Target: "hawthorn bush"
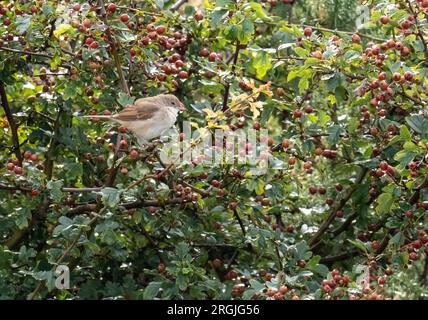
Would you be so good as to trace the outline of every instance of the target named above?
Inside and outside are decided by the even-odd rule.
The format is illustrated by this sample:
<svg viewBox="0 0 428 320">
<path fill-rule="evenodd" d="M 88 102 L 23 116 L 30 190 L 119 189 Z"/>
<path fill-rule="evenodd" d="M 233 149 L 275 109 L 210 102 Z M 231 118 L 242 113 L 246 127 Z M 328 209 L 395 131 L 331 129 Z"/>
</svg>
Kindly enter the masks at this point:
<svg viewBox="0 0 428 320">
<path fill-rule="evenodd" d="M 294 5 L 302 8 L 301 0 L 240 1 L 224 0 L 206 1 L 203 10 L 174 1 L 22 1 L 0 1 L 0 92 L 1 96 L 0 203 L 0 298 L 5 299 L 107 299 L 356 299 L 427 298 L 428 122 L 427 95 L 428 53 L 428 0 L 368 0 L 364 4 L 371 14 L 352 32 L 290 23 Z M 158 155 L 163 145 L 139 146 L 125 129 L 106 122 L 90 121 L 80 115 L 111 114 L 137 99 L 164 92 L 172 92 L 188 106 L 180 120 L 190 120 L 193 130 L 211 132 L 219 128 L 231 132 L 238 129 L 269 130 L 269 137 L 258 134 L 258 142 L 266 141 L 270 149 L 264 156 L 274 160 L 263 175 L 252 174 L 250 163 L 208 165 L 202 161 L 162 163 Z M 60 265 L 67 266 L 71 273 L 69 290 L 55 288 L 56 268 Z M 242 157 L 259 146 L 246 143 Z"/>
</svg>

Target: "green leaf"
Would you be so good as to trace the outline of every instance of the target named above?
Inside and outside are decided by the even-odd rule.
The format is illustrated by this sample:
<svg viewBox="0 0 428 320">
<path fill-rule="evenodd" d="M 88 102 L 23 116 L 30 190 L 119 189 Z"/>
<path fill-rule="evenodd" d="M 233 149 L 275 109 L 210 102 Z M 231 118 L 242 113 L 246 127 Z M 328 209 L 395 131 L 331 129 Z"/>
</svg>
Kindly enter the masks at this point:
<svg viewBox="0 0 428 320">
<path fill-rule="evenodd" d="M 390 193 L 383 193 L 378 197 L 377 201 L 376 212 L 380 214 L 385 214 L 390 212 L 394 201 L 393 195 Z"/>
<path fill-rule="evenodd" d="M 414 115 L 406 117 L 406 121 L 409 126 L 415 131 L 419 133 L 422 133 L 426 135 L 428 132 L 428 119 L 424 118 L 424 116 L 420 115 Z"/>
<path fill-rule="evenodd" d="M 20 207 L 16 209 L 17 218 L 15 219 L 15 223 L 18 227 L 19 229 L 23 229 L 27 227 L 28 227 L 28 219 L 32 218 L 31 217 L 31 212 L 30 208 L 26 207 Z"/>
<path fill-rule="evenodd" d="M 29 28 L 31 20 L 31 16 L 17 16 L 15 20 L 15 25 L 17 33 L 20 35 L 27 31 L 28 27 Z"/>
<path fill-rule="evenodd" d="M 414 158 L 417 154 L 417 153 L 405 150 L 402 150 L 395 154 L 394 159 L 395 160 L 399 162 L 398 169 L 400 170 L 405 168 Z"/>
<path fill-rule="evenodd" d="M 135 100 L 135 97 L 129 96 L 128 94 L 120 92 L 117 101 L 120 105 L 124 107 L 130 104 L 133 104 Z"/>
<path fill-rule="evenodd" d="M 159 291 L 162 285 L 162 282 L 150 282 L 144 290 L 143 297 L 144 300 L 153 300 Z"/>
<path fill-rule="evenodd" d="M 261 283 L 254 279 L 250 279 L 249 281 L 251 288 L 252 288 L 256 291 L 261 291 L 265 289 L 266 288 L 265 285 Z"/>
<path fill-rule="evenodd" d="M 296 47 L 294 50 L 296 54 L 300 57 L 306 58 L 307 56 L 308 58 L 309 52 L 309 51 L 305 49 L 300 47 Z"/>
<path fill-rule="evenodd" d="M 211 14 L 211 19 L 210 23 L 213 28 L 215 28 L 219 27 L 222 22 L 228 15 L 228 10 L 222 8 L 218 8 L 218 7 L 214 9 Z"/>
<path fill-rule="evenodd" d="M 157 8 L 158 7 L 159 9 L 163 9 L 164 7 L 164 0 L 154 0 L 154 2 Z"/>
<path fill-rule="evenodd" d="M 119 190 L 114 188 L 108 187 L 107 187 L 101 190 L 101 192 L 102 200 L 105 206 L 110 207 L 114 207 L 119 203 L 120 199 L 120 194 Z"/>
<path fill-rule="evenodd" d="M 60 24 L 59 27 L 58 25 L 54 31 L 54 36 L 57 38 L 61 35 L 65 33 L 69 33 L 73 34 L 74 32 L 74 28 L 69 24 Z"/>
<path fill-rule="evenodd" d="M 272 66 L 271 61 L 270 55 L 269 55 L 265 52 L 258 52 L 254 58 L 253 62 L 253 66 L 256 71 L 257 77 L 259 78 L 263 78 L 271 67 Z"/>
<path fill-rule="evenodd" d="M 365 245 L 362 241 L 358 239 L 354 240 L 347 239 L 348 241 L 349 242 L 359 249 L 365 252 L 367 252 L 367 249 Z"/>
<path fill-rule="evenodd" d="M 332 144 L 333 145 L 334 145 L 338 142 L 340 138 L 340 134 L 342 133 L 343 129 L 338 125 L 333 125 L 327 129 L 327 131 L 329 134 L 329 136 L 327 137 L 327 141 L 331 147 Z"/>
<path fill-rule="evenodd" d="M 182 259 L 185 258 L 189 251 L 189 245 L 184 242 L 180 242 L 180 243 L 176 245 L 176 252 L 178 257 Z"/>
<path fill-rule="evenodd" d="M 315 268 L 314 271 L 316 272 L 323 277 L 325 277 L 329 274 L 329 270 L 328 267 L 322 264 L 318 264 Z"/>
<path fill-rule="evenodd" d="M 62 187 L 64 182 L 61 180 L 54 181 L 52 180 L 47 183 L 47 188 L 49 191 L 53 201 L 57 203 L 61 201 L 63 197 Z"/>
<path fill-rule="evenodd" d="M 265 21 L 271 21 L 272 19 L 272 18 L 268 16 L 260 3 L 255 2 L 251 2 L 246 5 L 249 7 L 253 10 L 254 10 L 256 17 Z M 245 10 L 248 8 L 246 7 L 243 9 Z"/>
<path fill-rule="evenodd" d="M 411 141 L 412 137 L 411 138 L 411 134 L 407 127 L 408 126 L 402 125 L 400 128 L 400 138 L 406 141 Z"/>
<path fill-rule="evenodd" d="M 299 92 L 300 93 L 302 93 L 306 91 L 309 87 L 309 81 L 308 77 L 302 77 L 299 82 L 298 84 Z"/>
</svg>

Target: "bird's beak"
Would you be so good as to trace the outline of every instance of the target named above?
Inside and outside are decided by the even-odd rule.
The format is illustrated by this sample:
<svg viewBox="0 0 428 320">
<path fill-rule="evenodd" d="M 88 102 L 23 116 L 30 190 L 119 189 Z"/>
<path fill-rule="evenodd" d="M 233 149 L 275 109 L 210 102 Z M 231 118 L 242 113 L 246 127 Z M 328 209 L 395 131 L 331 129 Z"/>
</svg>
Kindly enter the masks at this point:
<svg viewBox="0 0 428 320">
<path fill-rule="evenodd" d="M 177 108 L 181 111 L 185 111 L 186 109 L 184 104 L 180 102 L 179 104 L 179 108 Z"/>
</svg>

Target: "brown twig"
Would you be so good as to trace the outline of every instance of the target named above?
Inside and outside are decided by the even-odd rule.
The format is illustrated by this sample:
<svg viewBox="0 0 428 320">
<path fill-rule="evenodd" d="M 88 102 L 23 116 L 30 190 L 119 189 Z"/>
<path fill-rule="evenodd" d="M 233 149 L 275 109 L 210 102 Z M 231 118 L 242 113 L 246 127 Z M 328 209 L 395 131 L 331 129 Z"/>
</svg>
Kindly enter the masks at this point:
<svg viewBox="0 0 428 320">
<path fill-rule="evenodd" d="M 232 82 L 228 81 L 227 82 L 225 85 L 225 90 L 223 100 L 223 104 L 222 108 L 224 112 L 225 111 L 228 109 L 228 101 L 231 83 Z M 238 40 L 236 43 L 236 47 L 233 56 L 232 67 L 231 71 L 234 76 L 235 72 L 237 61 L 239 55 L 240 47 L 240 43 Z"/>
<path fill-rule="evenodd" d="M 336 212 L 344 207 L 347 202 L 351 197 L 355 190 L 355 188 L 351 188 L 336 206 L 332 209 L 330 214 L 326 220 L 323 223 L 318 230 L 312 237 L 309 242 L 310 246 L 313 247 L 318 241 L 322 235 L 326 232 L 328 228 L 336 217 Z M 365 168 L 361 168 L 361 170 L 359 174 L 356 179 L 355 184 L 356 185 L 360 184 L 364 178 L 369 169 Z"/>
<path fill-rule="evenodd" d="M 54 266 L 58 266 L 69 254 L 71 250 L 75 247 L 83 234 L 85 230 L 84 228 L 81 228 L 76 236 L 72 242 L 66 249 L 60 257 L 55 261 Z M 28 297 L 27 300 L 33 300 L 38 292 L 44 287 L 45 283 L 44 281 L 40 280 L 37 286 L 36 287 Z M 96 221 L 98 217 L 99 216 L 96 216 L 90 220 L 88 224 L 88 226 L 89 226 L 93 225 Z M 105 206 L 99 213 L 100 214 L 105 210 Z"/>
<path fill-rule="evenodd" d="M 357 34 L 362 37 L 370 39 L 376 41 L 380 42 L 384 42 L 386 40 L 375 36 L 370 35 L 361 33 L 359 32 L 354 32 L 338 30 L 321 27 L 308 25 L 295 24 L 296 26 L 303 27 L 310 27 L 315 30 L 321 31 L 334 33 L 339 34 L 344 34 L 351 35 L 351 36 L 356 33 Z"/>
<path fill-rule="evenodd" d="M 416 30 L 416 34 L 421 41 L 422 44 L 424 49 L 425 60 L 425 64 L 428 63 L 428 48 L 427 43 L 424 36 L 423 32 L 419 26 L 418 27 L 419 22 L 417 16 L 418 18 L 418 15 L 414 10 L 410 1 L 409 0 L 405 0 L 408 5 L 409 9 L 412 14 L 414 18 L 414 23 Z"/>
<path fill-rule="evenodd" d="M 175 11 L 179 10 L 181 6 L 185 4 L 188 0 L 178 0 L 177 2 L 172 5 L 170 9 L 171 11 Z"/>
<path fill-rule="evenodd" d="M 103 0 L 97 0 L 99 8 L 100 8 L 100 14 L 103 21 L 106 27 L 105 33 L 110 43 L 111 53 L 114 59 L 119 78 L 122 86 L 122 88 L 128 95 L 132 95 L 127 84 L 122 68 L 119 55 L 118 54 L 115 40 L 111 32 L 111 30 L 107 20 L 107 14 L 105 9 L 105 5 Z"/>
<path fill-rule="evenodd" d="M 12 136 L 13 150 L 15 154 L 18 159 L 20 164 L 22 164 L 22 159 L 23 161 L 22 155 L 20 151 L 20 147 L 18 131 L 18 127 L 13 116 L 7 97 L 4 84 L 3 81 L 0 81 L 0 93 L 2 106 L 6 115 L 11 131 Z"/>
<path fill-rule="evenodd" d="M 26 50 L 22 50 L 10 48 L 8 47 L 0 46 L 0 51 L 12 52 L 13 53 L 18 53 L 22 55 L 26 55 L 33 56 L 41 57 L 49 59 L 53 59 L 55 57 L 53 56 L 45 53 L 37 52 Z M 72 66 L 65 61 L 66 60 L 61 59 L 61 63 L 59 66 L 66 68 L 70 68 Z"/>
</svg>

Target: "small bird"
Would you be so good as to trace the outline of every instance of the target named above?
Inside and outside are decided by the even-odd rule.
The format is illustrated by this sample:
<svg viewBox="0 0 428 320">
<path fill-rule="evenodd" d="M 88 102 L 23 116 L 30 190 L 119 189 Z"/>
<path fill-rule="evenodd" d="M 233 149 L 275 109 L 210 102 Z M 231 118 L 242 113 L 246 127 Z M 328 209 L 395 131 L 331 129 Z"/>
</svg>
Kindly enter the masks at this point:
<svg viewBox="0 0 428 320">
<path fill-rule="evenodd" d="M 184 104 L 175 96 L 171 94 L 162 94 L 157 96 L 137 99 L 134 104 L 126 106 L 123 110 L 116 114 L 108 115 L 98 115 L 84 116 L 91 118 L 99 118 L 112 120 L 120 124 L 135 134 L 141 144 L 145 144 L 149 141 L 160 136 L 164 131 L 172 127 L 175 123 L 179 112 L 185 110 Z"/>
</svg>

